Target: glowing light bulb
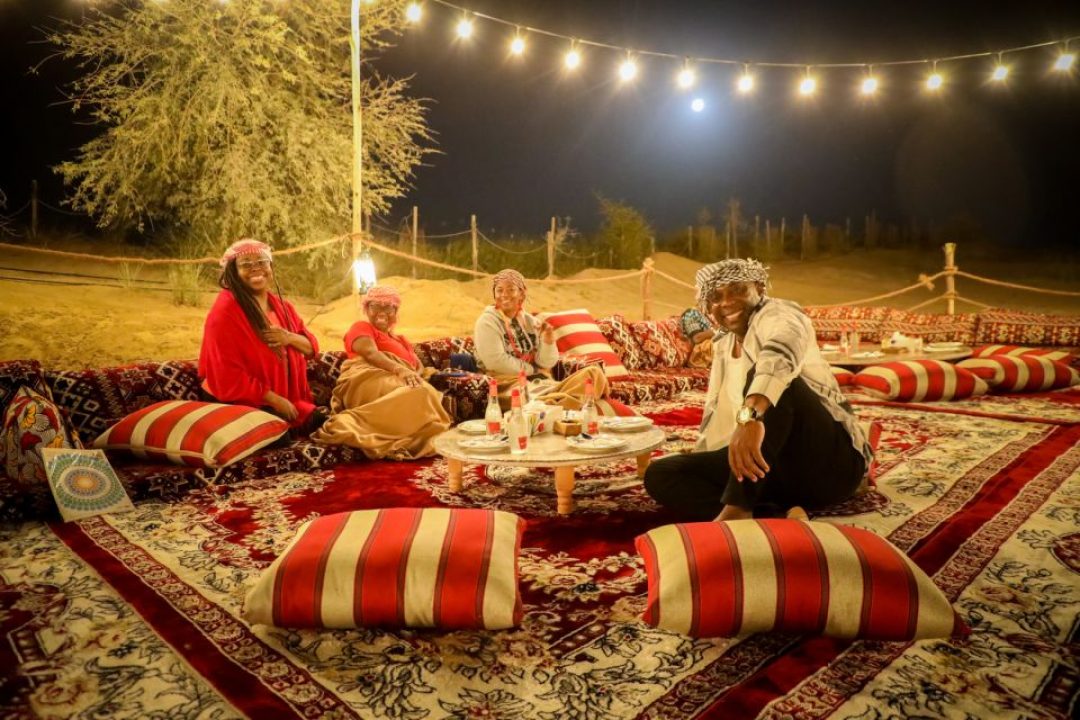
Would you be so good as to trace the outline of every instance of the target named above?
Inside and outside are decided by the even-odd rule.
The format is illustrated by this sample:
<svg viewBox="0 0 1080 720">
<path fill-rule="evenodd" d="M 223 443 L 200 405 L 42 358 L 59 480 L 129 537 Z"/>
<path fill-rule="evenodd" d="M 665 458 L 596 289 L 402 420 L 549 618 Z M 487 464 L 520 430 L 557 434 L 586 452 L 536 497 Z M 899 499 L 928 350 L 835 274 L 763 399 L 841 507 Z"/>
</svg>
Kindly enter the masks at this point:
<svg viewBox="0 0 1080 720">
<path fill-rule="evenodd" d="M 754 77 L 748 73 L 750 72 L 744 72 L 739 78 L 737 82 L 737 87 L 740 92 L 747 93 L 753 90 L 754 86 Z"/>
<path fill-rule="evenodd" d="M 628 57 L 619 67 L 619 76 L 622 81 L 629 81 L 634 79 L 637 74 L 637 67 L 633 60 Z"/>
<path fill-rule="evenodd" d="M 510 45 L 510 53 L 517 56 L 523 55 L 525 48 L 525 40 L 520 36 L 515 36 Z"/>
<path fill-rule="evenodd" d="M 564 64 L 567 69 L 572 70 L 577 69 L 581 63 L 581 54 L 575 49 L 571 49 L 564 57 Z"/>
<path fill-rule="evenodd" d="M 413 23 L 417 23 L 421 20 L 423 13 L 422 7 L 419 3 L 413 2 L 408 5 L 405 12 L 406 21 Z"/>
<path fill-rule="evenodd" d="M 813 94 L 816 89 L 816 81 L 814 78 L 807 76 L 800 82 L 799 89 L 800 94 L 807 96 Z"/>
<path fill-rule="evenodd" d="M 999 63 L 995 68 L 991 76 L 993 80 L 998 81 L 1002 81 L 1006 79 L 1009 71 L 1008 67 Z"/>
<path fill-rule="evenodd" d="M 471 37 L 473 32 L 473 21 L 467 18 L 463 18 L 456 24 L 456 33 L 459 38 L 463 39 L 467 39 Z"/>
<path fill-rule="evenodd" d="M 694 99 L 691 103 L 691 108 L 694 112 L 698 113 L 702 112 L 705 108 L 705 101 L 700 97 Z"/>
<path fill-rule="evenodd" d="M 1052 68 L 1057 71 L 1069 71 L 1075 63 L 1076 57 L 1075 53 L 1068 52 L 1064 52 L 1059 55 Z"/>
<path fill-rule="evenodd" d="M 878 90 L 878 80 L 872 76 L 868 76 L 862 81 L 861 88 L 862 95 L 872 95 Z"/>
<path fill-rule="evenodd" d="M 681 89 L 687 89 L 693 86 L 696 80 L 696 77 L 694 71 L 688 67 L 684 67 L 678 74 L 676 78 L 677 84 Z"/>
<path fill-rule="evenodd" d="M 938 72 L 934 72 L 927 78 L 926 87 L 930 90 L 937 90 L 941 88 L 943 84 L 943 78 Z"/>
</svg>

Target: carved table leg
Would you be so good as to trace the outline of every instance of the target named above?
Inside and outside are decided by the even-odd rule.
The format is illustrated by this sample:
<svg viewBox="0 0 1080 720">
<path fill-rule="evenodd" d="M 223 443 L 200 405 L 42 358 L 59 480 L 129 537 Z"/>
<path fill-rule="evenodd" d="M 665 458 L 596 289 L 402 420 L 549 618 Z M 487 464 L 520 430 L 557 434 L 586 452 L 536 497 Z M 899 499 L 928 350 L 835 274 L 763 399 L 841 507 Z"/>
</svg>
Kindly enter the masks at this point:
<svg viewBox="0 0 1080 720">
<path fill-rule="evenodd" d="M 640 478 L 644 478 L 647 469 L 651 461 L 651 452 L 636 456 L 637 464 L 637 476 Z"/>
<path fill-rule="evenodd" d="M 572 512 L 574 508 L 574 502 L 572 494 L 575 482 L 575 469 L 573 466 L 555 467 L 555 484 L 557 499 L 557 510 L 560 515 L 565 515 Z"/>
<path fill-rule="evenodd" d="M 462 476 L 464 463 L 460 460 L 452 459 L 448 458 L 447 460 L 449 475 L 449 489 L 454 493 L 460 492 L 462 485 Z"/>
</svg>

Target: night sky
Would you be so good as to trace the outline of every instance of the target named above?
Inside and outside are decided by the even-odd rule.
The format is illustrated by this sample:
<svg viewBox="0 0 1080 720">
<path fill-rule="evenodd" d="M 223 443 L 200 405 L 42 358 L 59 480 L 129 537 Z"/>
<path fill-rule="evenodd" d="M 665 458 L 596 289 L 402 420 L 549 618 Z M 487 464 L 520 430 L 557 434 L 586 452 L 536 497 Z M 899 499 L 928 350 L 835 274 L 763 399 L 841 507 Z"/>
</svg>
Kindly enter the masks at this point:
<svg viewBox="0 0 1080 720">
<path fill-rule="evenodd" d="M 921 85 L 928 67 L 882 68 L 879 96 L 868 103 L 856 94 L 859 70 L 821 70 L 817 95 L 806 101 L 794 92 L 799 70 L 756 70 L 757 88 L 748 98 L 734 92 L 735 68 L 699 65 L 697 87 L 688 93 L 675 88 L 676 61 L 642 58 L 638 80 L 623 86 L 615 75 L 621 53 L 585 47 L 583 67 L 569 77 L 560 66 L 566 42 L 532 35 L 524 58 L 507 58 L 508 29 L 479 19 L 471 41 L 454 39 L 455 12 L 428 2 L 425 19 L 377 62 L 381 73 L 413 76 L 414 95 L 432 99 L 429 119 L 440 149 L 416 175 L 415 188 L 382 223 L 395 226 L 415 203 L 430 234 L 464 229 L 475 212 L 484 232 L 541 234 L 552 215 L 572 216 L 574 226 L 588 232 L 599 223 L 595 193 L 634 204 L 662 233 L 692 223 L 703 206 L 717 216 L 729 197 L 739 197 L 745 213 L 795 222 L 805 211 L 817 222 L 859 221 L 872 208 L 884 219 L 941 222 L 968 215 L 991 238 L 1012 244 L 1078 244 L 1075 213 L 1080 162 L 1080 69 L 1066 77 L 1048 72 L 1056 47 L 1017 53 L 1006 88 L 987 84 L 991 59 L 970 60 L 941 66 L 948 83 L 938 97 L 928 97 Z M 685 55 L 801 63 L 905 60 L 989 51 L 1080 34 L 1080 2 L 1025 2 L 1000 11 L 995 3 L 656 2 L 603 0 L 467 0 L 467 7 L 525 25 L 616 45 Z M 57 206 L 64 191 L 47 167 L 69 156 L 94 130 L 74 124 L 56 89 L 69 71 L 53 62 L 39 78 L 25 72 L 46 50 L 26 44 L 48 17 L 78 12 L 78 0 L 0 0 L 0 72 L 3 76 L 5 149 L 0 178 L 12 210 L 25 203 L 33 176 L 42 182 L 43 200 Z M 706 100 L 705 112 L 690 111 L 693 96 Z"/>
</svg>

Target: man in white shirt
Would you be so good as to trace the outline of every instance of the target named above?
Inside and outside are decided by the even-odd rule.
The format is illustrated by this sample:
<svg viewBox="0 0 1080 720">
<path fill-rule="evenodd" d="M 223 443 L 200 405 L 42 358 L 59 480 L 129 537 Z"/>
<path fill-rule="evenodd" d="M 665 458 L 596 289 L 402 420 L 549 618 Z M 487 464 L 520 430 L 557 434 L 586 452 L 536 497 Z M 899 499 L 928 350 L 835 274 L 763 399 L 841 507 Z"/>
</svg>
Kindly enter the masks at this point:
<svg viewBox="0 0 1080 720">
<path fill-rule="evenodd" d="M 871 447 L 818 348 L 810 320 L 796 303 L 767 297 L 767 269 L 753 259 L 731 259 L 705 266 L 696 275 L 697 294 L 700 307 L 722 327 L 714 342 L 712 368 L 699 439 L 693 453 L 666 457 L 652 463 L 645 474 L 645 488 L 656 501 L 695 520 L 732 520 L 752 517 L 755 510 L 772 513 L 777 508 L 792 517 L 806 517 L 803 508 L 817 508 L 843 501 L 856 493 L 873 458 Z"/>
</svg>

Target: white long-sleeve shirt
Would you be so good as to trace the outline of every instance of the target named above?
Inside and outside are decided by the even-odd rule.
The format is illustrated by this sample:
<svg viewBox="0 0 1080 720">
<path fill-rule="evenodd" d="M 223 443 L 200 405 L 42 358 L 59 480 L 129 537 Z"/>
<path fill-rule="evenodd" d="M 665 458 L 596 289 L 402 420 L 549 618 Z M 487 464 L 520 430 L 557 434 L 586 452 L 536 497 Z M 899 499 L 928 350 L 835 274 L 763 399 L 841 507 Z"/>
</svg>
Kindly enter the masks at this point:
<svg viewBox="0 0 1080 720">
<path fill-rule="evenodd" d="M 865 435 L 818 347 L 811 321 L 798 304 L 791 301 L 766 298 L 751 317 L 742 349 L 753 365 L 754 377 L 746 395 L 761 394 L 776 406 L 782 394 L 796 377 L 801 377 L 820 399 L 829 414 L 845 428 L 851 438 L 853 446 L 862 454 L 869 469 L 874 454 Z M 720 390 L 723 386 L 725 374 L 733 364 L 732 352 L 736 338 L 730 332 L 714 339 L 713 360 L 700 434 L 695 451 L 714 450 L 709 426 L 722 414 L 734 416 L 738 409 Z"/>
<path fill-rule="evenodd" d="M 539 334 L 539 324 L 533 316 L 523 312 L 518 315 L 518 319 L 524 332 L 528 334 L 536 344 L 534 362 L 530 363 L 515 356 L 507 334 L 505 317 L 493 306 L 487 306 L 477 320 L 474 327 L 474 340 L 478 364 L 483 371 L 493 376 L 515 376 L 523 369 L 528 376 L 536 373 L 538 369 L 550 369 L 558 360 L 558 352 L 555 343 L 544 343 Z"/>
</svg>

